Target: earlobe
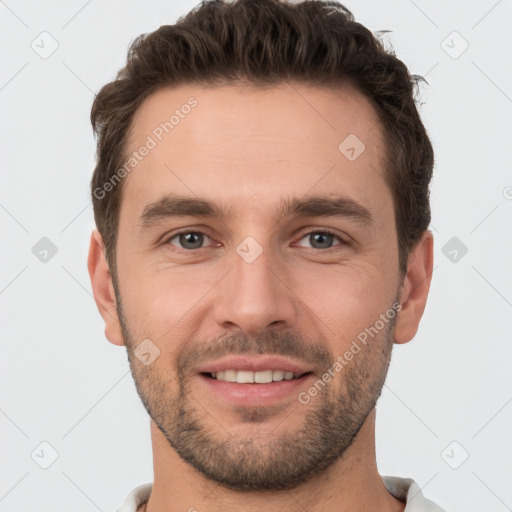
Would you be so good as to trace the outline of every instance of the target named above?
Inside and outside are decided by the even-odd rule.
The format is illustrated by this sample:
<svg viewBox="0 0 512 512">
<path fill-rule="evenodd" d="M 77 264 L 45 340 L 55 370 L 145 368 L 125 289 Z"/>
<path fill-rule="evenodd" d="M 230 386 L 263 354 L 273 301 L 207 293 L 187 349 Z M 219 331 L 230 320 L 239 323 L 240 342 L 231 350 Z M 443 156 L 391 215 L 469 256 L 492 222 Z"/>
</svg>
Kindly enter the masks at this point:
<svg viewBox="0 0 512 512">
<path fill-rule="evenodd" d="M 400 301 L 402 308 L 398 316 L 395 328 L 395 343 L 400 344 L 410 341 L 415 335 L 425 308 L 431 281 L 433 269 L 433 237 L 432 232 L 427 230 L 422 237 L 416 246 L 409 255 L 407 273 L 404 278 L 400 296 Z"/>
<path fill-rule="evenodd" d="M 91 235 L 88 259 L 88 269 L 90 277 L 95 301 L 98 309 L 105 323 L 105 335 L 110 342 L 116 345 L 124 345 L 124 340 L 117 312 L 116 303 L 116 298 L 112 281 L 112 277 L 104 253 L 104 245 L 102 237 L 98 230 L 93 230 Z"/>
</svg>

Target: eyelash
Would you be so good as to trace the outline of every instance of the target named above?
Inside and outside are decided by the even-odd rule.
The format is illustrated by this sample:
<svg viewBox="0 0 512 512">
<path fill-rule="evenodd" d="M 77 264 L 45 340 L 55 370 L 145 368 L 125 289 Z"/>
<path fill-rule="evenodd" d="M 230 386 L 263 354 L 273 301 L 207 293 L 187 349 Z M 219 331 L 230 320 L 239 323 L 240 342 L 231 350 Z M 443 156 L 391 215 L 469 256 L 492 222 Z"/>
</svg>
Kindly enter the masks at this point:
<svg viewBox="0 0 512 512">
<path fill-rule="evenodd" d="M 326 253 L 336 249 L 337 247 L 350 245 L 349 242 L 343 239 L 336 233 L 328 229 L 322 229 L 320 230 L 314 230 L 303 233 L 300 238 L 299 241 L 308 236 L 314 234 L 320 234 L 331 235 L 336 238 L 337 238 L 340 243 L 331 247 L 324 249 L 318 249 L 311 247 L 310 249 Z M 177 250 L 189 254 L 206 248 L 207 247 L 202 247 L 194 249 L 186 249 L 175 246 L 169 242 L 183 234 L 201 234 L 213 241 L 213 239 L 205 232 L 199 229 L 197 230 L 186 229 L 175 233 L 171 236 L 166 238 L 163 245 L 172 245 Z"/>
</svg>

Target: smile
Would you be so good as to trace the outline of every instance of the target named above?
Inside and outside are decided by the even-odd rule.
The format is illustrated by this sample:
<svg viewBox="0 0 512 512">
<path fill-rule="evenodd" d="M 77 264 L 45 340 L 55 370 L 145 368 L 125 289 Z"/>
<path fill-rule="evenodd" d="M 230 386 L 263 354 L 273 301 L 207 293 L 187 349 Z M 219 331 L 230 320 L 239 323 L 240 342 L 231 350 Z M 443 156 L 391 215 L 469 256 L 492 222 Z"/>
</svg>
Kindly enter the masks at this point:
<svg viewBox="0 0 512 512">
<path fill-rule="evenodd" d="M 302 373 L 296 373 L 279 369 L 273 370 L 271 369 L 259 371 L 253 371 L 230 369 L 222 371 L 214 372 L 208 374 L 213 378 L 220 381 L 245 384 L 267 384 L 273 382 L 287 381 L 299 378 L 304 374 Z"/>
</svg>

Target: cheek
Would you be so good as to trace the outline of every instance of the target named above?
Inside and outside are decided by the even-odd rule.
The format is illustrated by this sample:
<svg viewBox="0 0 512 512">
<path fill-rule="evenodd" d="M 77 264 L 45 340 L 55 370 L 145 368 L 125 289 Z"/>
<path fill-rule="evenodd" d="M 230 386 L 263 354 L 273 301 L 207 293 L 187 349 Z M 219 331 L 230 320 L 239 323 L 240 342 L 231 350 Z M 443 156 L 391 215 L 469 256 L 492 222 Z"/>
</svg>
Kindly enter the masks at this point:
<svg viewBox="0 0 512 512">
<path fill-rule="evenodd" d="M 296 286 L 297 293 L 303 300 L 306 306 L 314 313 L 313 320 L 318 322 L 318 327 L 332 342 L 332 349 L 334 353 L 340 354 L 367 328 L 374 325 L 377 320 L 390 309 L 395 299 L 394 281 L 384 282 L 383 277 L 378 268 L 367 266 L 347 268 L 339 267 L 335 269 L 326 267 L 323 272 L 312 272 L 301 271 L 301 284 Z"/>
<path fill-rule="evenodd" d="M 199 324 L 198 318 L 204 318 L 208 303 L 205 299 L 218 281 L 216 273 L 212 270 L 202 270 L 192 271 L 192 267 L 159 269 L 135 264 L 126 266 L 122 290 L 123 308 L 131 331 L 138 343 L 147 337 L 156 344 L 166 359 L 171 360 L 181 347 L 193 335 Z"/>
</svg>

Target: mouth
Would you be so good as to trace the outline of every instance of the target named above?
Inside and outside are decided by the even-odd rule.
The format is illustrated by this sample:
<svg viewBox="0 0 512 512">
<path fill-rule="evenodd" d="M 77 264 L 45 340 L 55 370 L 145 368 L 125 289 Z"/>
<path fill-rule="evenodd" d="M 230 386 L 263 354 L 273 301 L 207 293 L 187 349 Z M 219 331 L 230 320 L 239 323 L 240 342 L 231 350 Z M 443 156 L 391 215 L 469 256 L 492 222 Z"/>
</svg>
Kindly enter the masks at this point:
<svg viewBox="0 0 512 512">
<path fill-rule="evenodd" d="M 298 379 L 312 372 L 294 372 L 281 369 L 269 369 L 257 371 L 253 371 L 232 369 L 228 369 L 215 372 L 203 372 L 202 375 L 219 381 L 242 384 L 269 384 L 273 382 L 289 381 Z"/>
<path fill-rule="evenodd" d="M 212 395 L 210 400 L 213 405 L 219 404 L 219 400 L 232 406 L 243 407 L 272 405 L 280 402 L 293 400 L 314 376 L 313 369 L 307 365 L 285 357 L 266 355 L 253 355 L 249 356 L 229 356 L 196 369 L 204 390 L 207 394 Z"/>
</svg>

